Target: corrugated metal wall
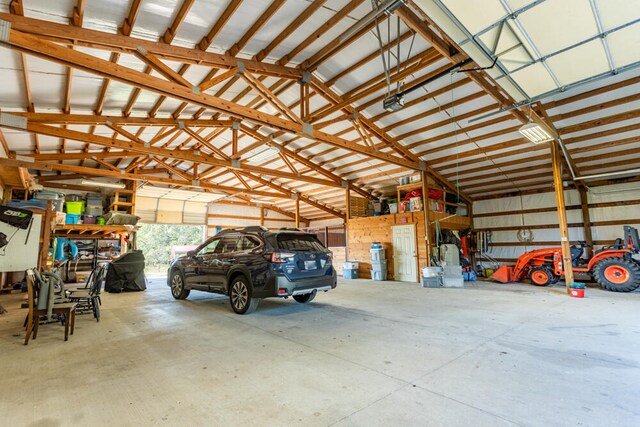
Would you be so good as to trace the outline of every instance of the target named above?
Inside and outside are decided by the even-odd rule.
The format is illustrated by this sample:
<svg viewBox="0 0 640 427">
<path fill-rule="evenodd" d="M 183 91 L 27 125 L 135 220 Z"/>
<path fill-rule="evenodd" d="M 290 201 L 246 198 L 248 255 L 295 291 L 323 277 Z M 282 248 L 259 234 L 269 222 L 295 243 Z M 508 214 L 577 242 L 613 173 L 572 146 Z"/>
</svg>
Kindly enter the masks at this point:
<svg viewBox="0 0 640 427">
<path fill-rule="evenodd" d="M 491 245 L 488 255 L 503 262 L 513 261 L 525 252 L 539 248 L 559 246 L 560 237 L 554 192 L 536 194 L 478 201 L 473 203 L 474 225 L 475 231 L 486 231 L 491 233 Z M 623 225 L 629 225 L 640 228 L 640 183 L 627 183 L 591 188 L 587 194 L 592 234 L 595 249 L 612 243 L 615 239 L 623 236 Z M 567 221 L 569 225 L 569 237 L 572 244 L 585 240 L 583 216 L 580 207 L 580 196 L 578 190 L 566 190 L 565 195 L 565 203 L 567 207 Z M 534 239 L 530 242 L 521 242 L 518 238 L 519 229 L 526 229 L 531 231 Z"/>
</svg>

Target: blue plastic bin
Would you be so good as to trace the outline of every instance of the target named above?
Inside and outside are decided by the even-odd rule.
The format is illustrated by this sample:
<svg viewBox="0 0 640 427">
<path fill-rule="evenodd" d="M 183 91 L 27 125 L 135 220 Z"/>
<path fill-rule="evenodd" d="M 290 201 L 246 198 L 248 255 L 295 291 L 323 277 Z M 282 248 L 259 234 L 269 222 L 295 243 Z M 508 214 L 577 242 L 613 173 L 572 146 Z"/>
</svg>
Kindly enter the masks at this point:
<svg viewBox="0 0 640 427">
<path fill-rule="evenodd" d="M 346 279 L 357 279 L 358 277 L 358 270 L 356 269 L 344 269 L 343 272 L 343 278 Z"/>
<path fill-rule="evenodd" d="M 68 224 L 78 224 L 80 220 L 81 216 L 81 215 L 70 214 L 66 214 L 65 223 Z"/>
</svg>

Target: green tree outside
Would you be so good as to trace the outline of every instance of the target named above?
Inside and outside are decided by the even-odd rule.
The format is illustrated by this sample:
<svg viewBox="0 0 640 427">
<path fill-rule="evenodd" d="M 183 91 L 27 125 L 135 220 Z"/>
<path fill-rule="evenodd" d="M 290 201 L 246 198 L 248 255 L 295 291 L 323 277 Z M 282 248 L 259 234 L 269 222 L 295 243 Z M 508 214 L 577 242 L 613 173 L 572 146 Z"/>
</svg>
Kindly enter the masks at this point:
<svg viewBox="0 0 640 427">
<path fill-rule="evenodd" d="M 145 257 L 146 269 L 148 271 L 166 272 L 171 262 L 171 249 L 173 246 L 192 245 L 199 245 L 203 240 L 203 226 L 187 225 L 161 224 L 141 224 L 137 234 L 137 248 L 143 251 Z"/>
</svg>

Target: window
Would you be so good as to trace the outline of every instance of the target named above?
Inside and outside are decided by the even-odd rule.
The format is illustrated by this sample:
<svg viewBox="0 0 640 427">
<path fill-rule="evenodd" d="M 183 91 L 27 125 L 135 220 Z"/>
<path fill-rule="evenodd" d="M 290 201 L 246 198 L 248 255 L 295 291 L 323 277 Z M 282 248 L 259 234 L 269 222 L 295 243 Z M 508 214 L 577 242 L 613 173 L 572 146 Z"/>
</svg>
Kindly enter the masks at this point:
<svg viewBox="0 0 640 427">
<path fill-rule="evenodd" d="M 198 252 L 198 255 L 204 255 L 213 254 L 215 251 L 217 246 L 221 239 L 215 239 L 208 244 Z"/>
<path fill-rule="evenodd" d="M 324 252 L 326 249 L 318 239 L 314 235 L 286 234 L 279 234 L 277 237 L 278 247 L 284 250 L 315 251 Z"/>
<path fill-rule="evenodd" d="M 221 239 L 221 243 L 215 253 L 230 253 L 238 251 L 238 241 L 242 237 L 234 236 L 227 236 Z"/>
<path fill-rule="evenodd" d="M 252 236 L 244 236 L 242 239 L 241 246 L 242 244 L 242 249 L 238 249 L 241 250 L 248 251 L 260 246 L 260 241 L 256 238 Z"/>
</svg>

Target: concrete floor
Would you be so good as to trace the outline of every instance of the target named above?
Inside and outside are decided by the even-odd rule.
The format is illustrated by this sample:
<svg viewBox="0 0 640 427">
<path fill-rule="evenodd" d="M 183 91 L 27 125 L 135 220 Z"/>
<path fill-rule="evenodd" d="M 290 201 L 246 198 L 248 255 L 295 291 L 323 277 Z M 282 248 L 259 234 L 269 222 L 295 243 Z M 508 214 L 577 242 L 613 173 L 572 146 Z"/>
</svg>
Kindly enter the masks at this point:
<svg viewBox="0 0 640 427">
<path fill-rule="evenodd" d="M 310 306 L 287 300 L 264 300 L 255 313 L 244 317 L 232 313 L 226 298 L 194 292 L 187 301 L 174 301 L 162 280 L 153 280 L 146 293 L 104 294 L 102 320 L 97 324 L 89 315 L 78 318 L 75 335 L 65 344 L 61 325 L 42 326 L 38 339 L 23 347 L 24 332 L 21 326 L 25 312 L 17 308 L 24 294 L 1 295 L 0 301 L 10 312 L 0 317 L 0 412 L 3 426 L 135 426 L 158 425 L 364 426 L 457 425 L 489 426 L 510 425 L 640 425 L 640 338 L 639 293 L 617 294 L 589 288 L 585 299 L 573 299 L 562 294 L 562 288 L 536 288 L 530 285 L 477 283 L 466 289 L 424 289 L 415 284 L 361 280 L 341 281 L 337 290 L 318 296 Z"/>
</svg>

